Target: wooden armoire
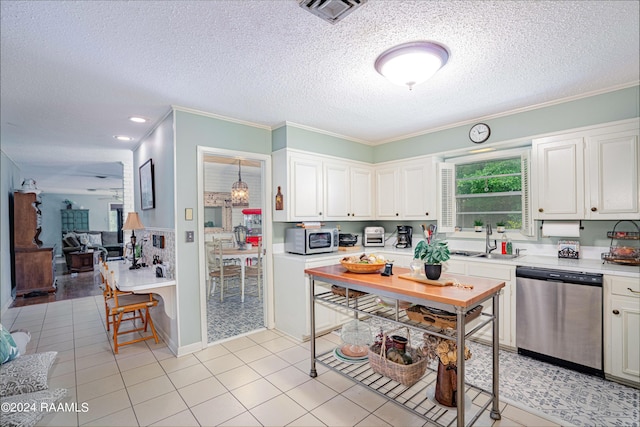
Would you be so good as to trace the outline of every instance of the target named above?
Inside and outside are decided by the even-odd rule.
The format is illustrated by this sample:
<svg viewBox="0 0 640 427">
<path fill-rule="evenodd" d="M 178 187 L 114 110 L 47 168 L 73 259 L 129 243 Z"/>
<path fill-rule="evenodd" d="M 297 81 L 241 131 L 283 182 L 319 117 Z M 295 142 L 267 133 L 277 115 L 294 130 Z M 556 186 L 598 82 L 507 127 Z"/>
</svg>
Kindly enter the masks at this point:
<svg viewBox="0 0 640 427">
<path fill-rule="evenodd" d="M 55 273 L 54 248 L 43 248 L 39 237 L 41 230 L 41 212 L 39 208 L 40 202 L 39 196 L 34 192 L 14 192 L 13 197 L 12 223 L 13 261 L 13 278 L 17 297 L 36 292 L 55 292 Z"/>
</svg>

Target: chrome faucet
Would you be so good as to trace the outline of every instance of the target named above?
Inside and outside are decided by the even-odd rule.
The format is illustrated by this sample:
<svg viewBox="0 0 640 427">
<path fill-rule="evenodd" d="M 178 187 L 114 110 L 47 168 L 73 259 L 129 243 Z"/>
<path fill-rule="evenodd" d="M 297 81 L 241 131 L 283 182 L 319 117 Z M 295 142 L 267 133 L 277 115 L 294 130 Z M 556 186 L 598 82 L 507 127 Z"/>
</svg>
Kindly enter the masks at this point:
<svg viewBox="0 0 640 427">
<path fill-rule="evenodd" d="M 496 249 L 497 249 L 497 242 L 494 238 L 494 243 L 491 247 L 490 240 L 490 235 L 492 235 L 492 229 L 491 224 L 487 224 L 486 231 L 486 244 L 485 251 L 487 254 Z"/>
</svg>

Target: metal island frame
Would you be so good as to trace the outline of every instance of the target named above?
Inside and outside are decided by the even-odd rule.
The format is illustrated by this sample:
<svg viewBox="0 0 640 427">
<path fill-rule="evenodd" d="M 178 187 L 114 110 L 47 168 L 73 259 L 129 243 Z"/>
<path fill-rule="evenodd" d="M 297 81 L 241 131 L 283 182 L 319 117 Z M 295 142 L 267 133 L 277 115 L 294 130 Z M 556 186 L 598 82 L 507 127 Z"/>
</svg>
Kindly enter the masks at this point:
<svg viewBox="0 0 640 427">
<path fill-rule="evenodd" d="M 317 377 L 316 362 L 366 386 L 371 390 L 402 406 L 417 415 L 438 425 L 456 425 L 460 427 L 474 424 L 484 411 L 491 405 L 490 418 L 500 420 L 499 403 L 499 295 L 506 283 L 496 280 L 443 273 L 441 277 L 466 286 L 434 286 L 400 278 L 399 275 L 409 273 L 409 269 L 395 268 L 394 275 L 386 276 L 377 273 L 363 274 L 349 272 L 342 265 L 335 265 L 304 269 L 310 280 L 310 323 L 311 377 Z M 457 390 L 464 391 L 457 400 L 457 408 L 447 409 L 427 397 L 426 391 L 435 385 L 435 375 L 431 369 L 417 384 L 408 387 L 374 372 L 368 364 L 350 364 L 341 362 L 333 356 L 334 349 L 316 356 L 315 335 L 315 302 L 339 310 L 347 310 L 355 313 L 355 318 L 367 316 L 377 318 L 442 338 L 457 341 Z M 467 338 L 492 322 L 492 389 L 487 390 L 465 383 L 464 345 Z M 456 313 L 456 330 L 450 335 L 441 329 L 409 319 L 405 311 L 399 307 L 399 300 Z M 492 299 L 492 313 L 481 312 L 479 320 L 471 330 L 466 332 L 465 317 L 468 312 L 489 299 Z M 465 418 L 471 408 L 465 408 L 465 396 L 471 393 L 482 394 L 488 398 L 484 404 L 475 414 L 471 414 L 469 423 L 465 424 Z M 346 288 L 344 297 L 329 290 L 315 294 L 316 281 Z M 383 307 L 376 301 L 377 296 L 394 299 L 395 306 Z M 351 291 L 365 291 L 366 295 L 355 297 L 350 295 Z M 430 376 L 431 382 L 423 379 Z"/>
</svg>

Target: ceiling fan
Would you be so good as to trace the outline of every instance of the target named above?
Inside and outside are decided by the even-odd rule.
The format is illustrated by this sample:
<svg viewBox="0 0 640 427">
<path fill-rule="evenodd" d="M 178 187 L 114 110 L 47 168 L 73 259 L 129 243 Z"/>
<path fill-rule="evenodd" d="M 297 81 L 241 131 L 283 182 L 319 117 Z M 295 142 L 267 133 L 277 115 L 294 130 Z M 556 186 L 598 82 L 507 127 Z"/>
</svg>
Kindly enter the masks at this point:
<svg viewBox="0 0 640 427">
<path fill-rule="evenodd" d="M 106 200 L 123 201 L 123 196 L 120 189 L 113 189 L 113 188 L 109 190 L 112 190 L 114 194 L 108 197 L 100 197 L 99 200 Z"/>
</svg>

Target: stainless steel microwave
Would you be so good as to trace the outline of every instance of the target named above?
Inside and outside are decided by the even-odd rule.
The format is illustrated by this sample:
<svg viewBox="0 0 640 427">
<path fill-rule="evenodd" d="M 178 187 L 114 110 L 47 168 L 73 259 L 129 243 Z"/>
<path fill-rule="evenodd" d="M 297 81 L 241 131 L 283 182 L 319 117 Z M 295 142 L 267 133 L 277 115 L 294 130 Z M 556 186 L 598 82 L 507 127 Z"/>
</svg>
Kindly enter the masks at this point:
<svg viewBox="0 0 640 427">
<path fill-rule="evenodd" d="M 290 253 L 306 255 L 338 251 L 339 241 L 339 233 L 337 228 L 301 228 L 287 228 L 285 234 L 285 251 Z"/>
</svg>

